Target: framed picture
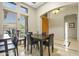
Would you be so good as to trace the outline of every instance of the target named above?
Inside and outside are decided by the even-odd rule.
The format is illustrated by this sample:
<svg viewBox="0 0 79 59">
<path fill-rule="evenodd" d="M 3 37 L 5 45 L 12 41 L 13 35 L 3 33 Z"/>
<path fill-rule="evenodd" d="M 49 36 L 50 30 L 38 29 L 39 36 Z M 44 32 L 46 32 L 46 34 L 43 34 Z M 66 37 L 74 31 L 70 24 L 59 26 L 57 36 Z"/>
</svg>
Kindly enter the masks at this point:
<svg viewBox="0 0 79 59">
<path fill-rule="evenodd" d="M 75 23 L 69 23 L 69 28 L 75 28 Z"/>
</svg>

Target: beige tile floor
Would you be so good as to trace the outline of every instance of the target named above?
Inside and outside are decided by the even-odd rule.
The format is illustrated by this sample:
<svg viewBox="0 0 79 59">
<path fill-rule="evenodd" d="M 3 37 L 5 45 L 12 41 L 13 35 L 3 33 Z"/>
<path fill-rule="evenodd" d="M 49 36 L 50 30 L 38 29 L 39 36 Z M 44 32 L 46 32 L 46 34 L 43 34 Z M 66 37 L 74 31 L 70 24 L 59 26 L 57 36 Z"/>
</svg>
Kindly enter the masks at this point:
<svg viewBox="0 0 79 59">
<path fill-rule="evenodd" d="M 51 50 L 50 53 L 51 51 L 51 56 L 79 56 L 79 50 L 74 50 L 76 49 L 71 48 L 72 46 L 78 49 L 77 45 L 78 46 L 77 44 L 76 46 L 73 44 L 76 44 L 76 42 L 74 43 L 70 46 L 68 51 L 65 51 L 64 47 L 62 43 L 64 42 L 60 40 L 58 41 L 59 40 L 55 40 L 54 44 L 55 42 L 54 46 L 54 50 L 53 54 Z M 24 52 L 25 51 L 22 44 L 21 46 L 20 44 L 19 49 L 19 56 L 40 56 L 39 51 L 37 48 L 33 48 L 33 53 L 31 55 L 29 51 L 26 51 L 26 55 Z M 44 57 L 45 56 L 48 56 L 48 49 L 47 48 L 45 49 L 44 47 L 43 52 Z M 9 55 L 12 56 L 14 56 L 13 51 L 9 51 Z M 0 56 L 5 56 L 5 53 L 0 53 Z"/>
<path fill-rule="evenodd" d="M 69 39 L 69 42 L 71 42 L 68 48 L 72 50 L 74 50 L 79 51 L 79 42 L 77 40 L 73 39 Z M 61 47 L 64 46 L 64 40 L 54 40 L 54 44 L 57 44 L 61 46 Z"/>
</svg>

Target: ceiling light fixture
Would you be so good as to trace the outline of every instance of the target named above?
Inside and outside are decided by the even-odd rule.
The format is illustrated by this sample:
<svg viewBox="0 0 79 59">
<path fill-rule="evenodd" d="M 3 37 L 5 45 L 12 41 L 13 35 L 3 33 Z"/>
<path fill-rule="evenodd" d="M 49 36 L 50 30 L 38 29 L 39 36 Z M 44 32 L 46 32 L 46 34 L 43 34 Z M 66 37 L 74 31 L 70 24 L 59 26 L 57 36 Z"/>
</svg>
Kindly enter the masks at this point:
<svg viewBox="0 0 79 59">
<path fill-rule="evenodd" d="M 61 10 L 59 8 L 57 9 L 56 9 L 52 11 L 54 13 L 52 14 L 56 14 Z"/>
<path fill-rule="evenodd" d="M 36 4 L 36 2 L 31 2 L 34 4 Z"/>
</svg>

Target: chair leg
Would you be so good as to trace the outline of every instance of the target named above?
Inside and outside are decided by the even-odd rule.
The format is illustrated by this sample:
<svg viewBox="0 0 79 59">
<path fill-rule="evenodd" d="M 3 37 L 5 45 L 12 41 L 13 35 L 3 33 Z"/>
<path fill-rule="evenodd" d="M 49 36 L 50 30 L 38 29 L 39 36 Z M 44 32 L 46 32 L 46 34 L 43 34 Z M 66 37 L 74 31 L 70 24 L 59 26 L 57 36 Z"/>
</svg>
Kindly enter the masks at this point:
<svg viewBox="0 0 79 59">
<path fill-rule="evenodd" d="M 27 51 L 29 51 L 29 41 L 27 39 Z"/>
<path fill-rule="evenodd" d="M 34 47 L 35 49 L 35 44 Z"/>
<path fill-rule="evenodd" d="M 52 53 L 54 49 L 53 46 L 52 44 L 52 46 Z"/>
<path fill-rule="evenodd" d="M 37 47 L 39 51 L 39 43 L 37 43 Z"/>
<path fill-rule="evenodd" d="M 14 48 L 13 52 L 14 50 L 14 54 L 16 57 L 16 50 Z"/>
<path fill-rule="evenodd" d="M 48 53 L 50 57 L 50 46 L 48 46 Z"/>
<path fill-rule="evenodd" d="M 21 39 L 20 41 L 20 46 L 21 44 Z"/>
<path fill-rule="evenodd" d="M 45 48 L 46 50 L 46 45 Z"/>
<path fill-rule="evenodd" d="M 18 51 L 18 47 L 16 47 L 17 57 L 19 55 Z"/>
<path fill-rule="evenodd" d="M 26 53 L 26 40 L 24 40 L 24 45 L 25 55 Z"/>
<path fill-rule="evenodd" d="M 32 43 L 31 45 L 31 49 L 30 53 L 32 54 Z"/>
</svg>

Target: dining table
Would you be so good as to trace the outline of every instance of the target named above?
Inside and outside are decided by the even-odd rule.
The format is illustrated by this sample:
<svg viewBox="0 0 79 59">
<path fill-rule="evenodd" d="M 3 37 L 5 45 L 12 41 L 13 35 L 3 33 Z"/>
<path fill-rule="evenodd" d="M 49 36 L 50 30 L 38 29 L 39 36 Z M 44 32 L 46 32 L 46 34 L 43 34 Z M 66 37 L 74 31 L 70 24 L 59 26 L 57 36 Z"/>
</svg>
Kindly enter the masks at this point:
<svg viewBox="0 0 79 59">
<path fill-rule="evenodd" d="M 49 35 L 36 34 L 34 34 L 31 36 L 34 40 L 38 40 L 40 43 L 40 56 L 43 56 L 43 41 L 45 41 L 49 39 Z"/>
</svg>

